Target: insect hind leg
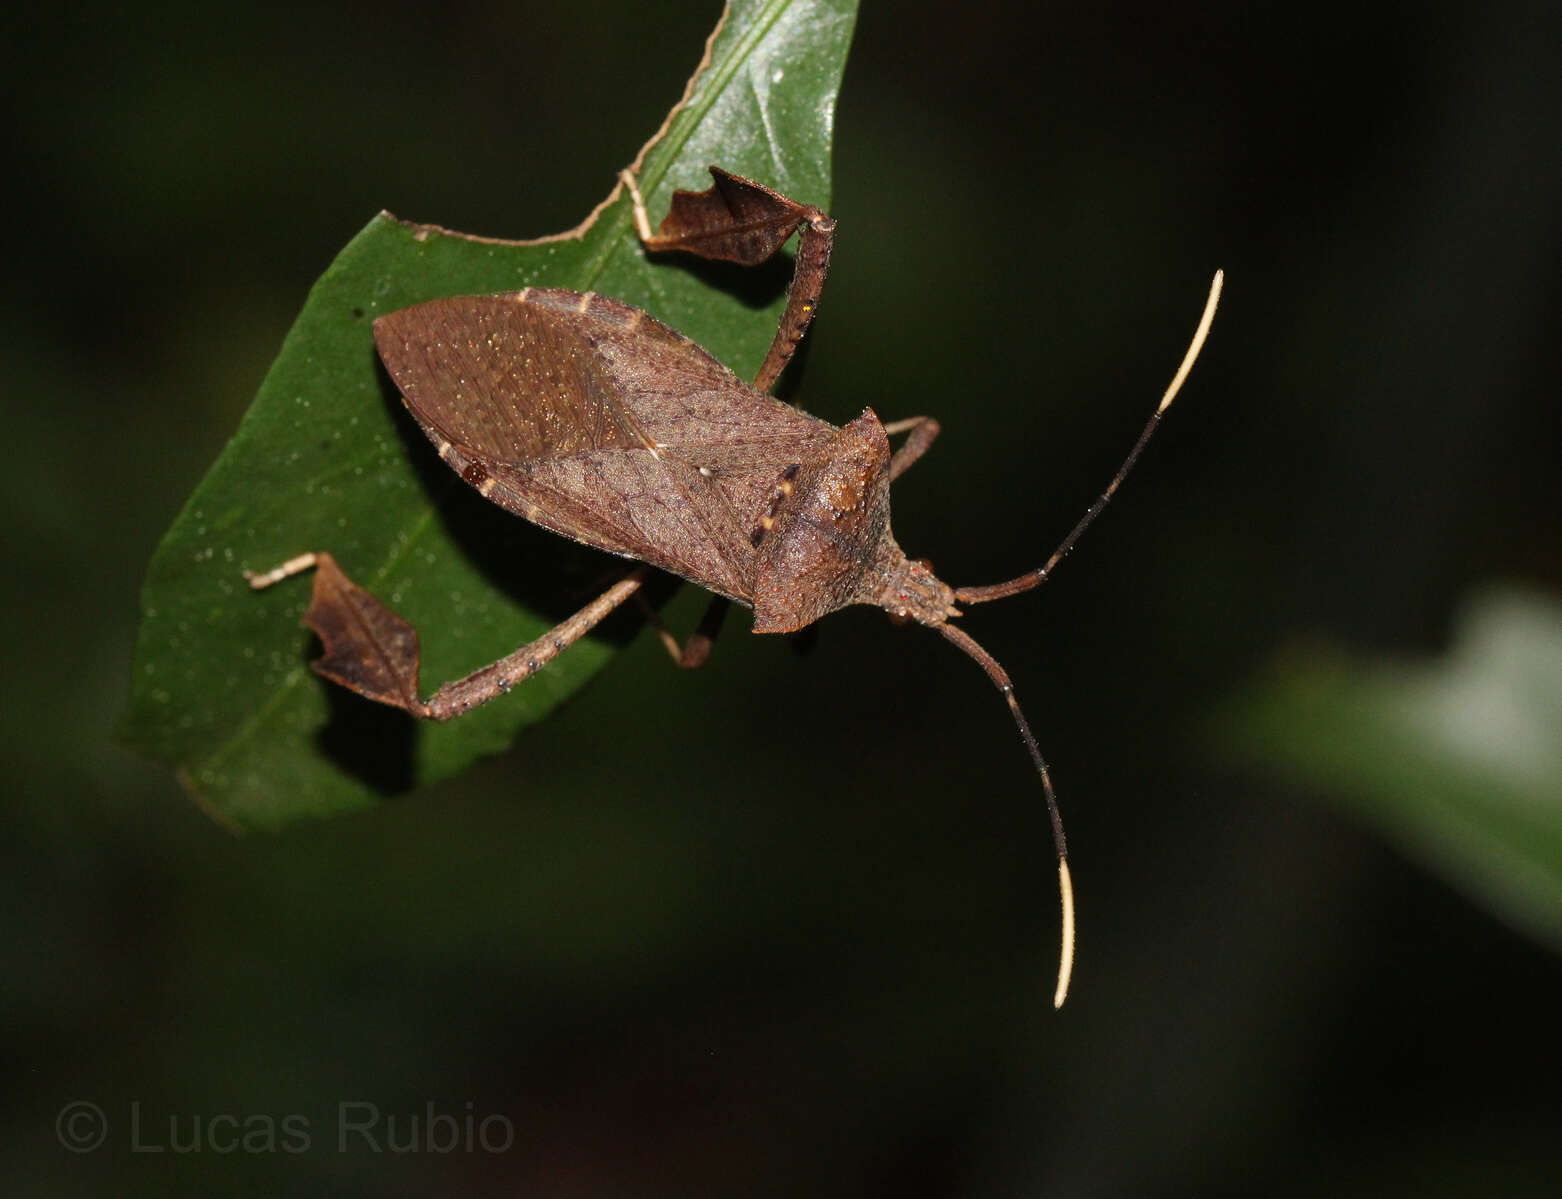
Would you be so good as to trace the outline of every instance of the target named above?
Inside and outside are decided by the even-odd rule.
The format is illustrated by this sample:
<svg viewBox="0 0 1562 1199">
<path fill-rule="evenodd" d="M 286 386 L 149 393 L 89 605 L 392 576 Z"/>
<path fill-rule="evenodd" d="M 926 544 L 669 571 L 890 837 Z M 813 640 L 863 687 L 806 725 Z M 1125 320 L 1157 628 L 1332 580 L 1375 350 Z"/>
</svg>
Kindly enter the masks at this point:
<svg viewBox="0 0 1562 1199">
<path fill-rule="evenodd" d="M 646 207 L 633 174 L 626 169 L 619 176 L 631 196 L 636 232 L 649 252 L 683 251 L 708 259 L 755 267 L 775 255 L 796 230 L 801 230 L 787 303 L 771 345 L 752 384 L 757 391 L 770 391 L 805 335 L 815 315 L 833 247 L 836 221 L 818 208 L 800 203 L 763 185 L 712 166 L 713 187 L 704 192 L 676 191 L 659 230 L 653 233 Z"/>
</svg>

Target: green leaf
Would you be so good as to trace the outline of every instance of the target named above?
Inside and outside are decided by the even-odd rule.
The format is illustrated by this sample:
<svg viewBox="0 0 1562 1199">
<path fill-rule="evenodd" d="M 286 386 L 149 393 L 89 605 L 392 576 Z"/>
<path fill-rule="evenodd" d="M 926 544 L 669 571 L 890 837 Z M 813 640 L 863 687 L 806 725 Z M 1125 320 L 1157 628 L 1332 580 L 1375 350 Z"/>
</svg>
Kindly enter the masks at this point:
<svg viewBox="0 0 1562 1199">
<path fill-rule="evenodd" d="M 1325 793 L 1373 824 L 1404 850 L 1512 924 L 1562 949 L 1562 605 L 1550 596 L 1503 587 L 1478 594 L 1460 621 L 1454 645 L 1443 661 L 1416 665 L 1352 660 L 1337 652 L 1294 654 L 1266 681 L 1232 703 L 1221 719 L 1221 740 L 1243 760 Z"/>
<path fill-rule="evenodd" d="M 175 768 L 201 803 L 234 826 L 276 828 L 298 818 L 364 808 L 385 795 L 449 775 L 504 746 L 578 688 L 611 657 L 611 645 L 596 638 L 577 646 L 517 692 L 448 725 L 422 725 L 329 688 L 305 669 L 312 642 L 298 622 L 308 600 L 308 579 L 251 593 L 242 577 L 306 550 L 330 550 L 351 574 L 423 630 L 425 687 L 463 674 L 534 638 L 600 588 L 607 561 L 483 504 L 440 465 L 376 364 L 370 327 L 376 316 L 431 298 L 544 286 L 596 291 L 641 307 L 694 338 L 741 374 L 753 374 L 770 340 L 784 298 L 773 285 L 758 308 L 707 282 L 713 274 L 646 259 L 634 234 L 628 197 L 618 191 L 576 231 L 534 243 L 499 243 L 380 215 L 352 240 L 319 279 L 237 432 L 164 537 L 148 568 L 124 737 Z M 708 187 L 707 164 L 719 164 L 824 208 L 829 204 L 829 161 L 835 100 L 855 17 L 854 0 L 733 0 L 682 103 L 644 150 L 637 177 L 655 222 L 675 189 Z"/>
</svg>

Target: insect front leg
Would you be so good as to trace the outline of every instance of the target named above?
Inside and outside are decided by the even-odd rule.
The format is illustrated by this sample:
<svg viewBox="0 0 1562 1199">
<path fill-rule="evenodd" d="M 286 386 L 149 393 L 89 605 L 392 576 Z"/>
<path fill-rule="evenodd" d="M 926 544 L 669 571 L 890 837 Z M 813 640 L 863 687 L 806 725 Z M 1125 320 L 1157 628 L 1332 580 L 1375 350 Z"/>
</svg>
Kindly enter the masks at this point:
<svg viewBox="0 0 1562 1199">
<path fill-rule="evenodd" d="M 795 230 L 802 228 L 787 303 L 778 330 L 752 385 L 760 392 L 771 389 L 800 343 L 817 310 L 833 246 L 836 221 L 816 207 L 801 204 L 761 184 L 712 166 L 713 187 L 704 192 L 676 191 L 658 233 L 652 234 L 647 211 L 633 175 L 627 170 L 620 175 L 632 198 L 637 231 L 648 252 L 679 250 L 706 258 L 755 267 L 776 254 Z"/>
<path fill-rule="evenodd" d="M 892 456 L 889 467 L 889 478 L 893 481 L 920 458 L 930 447 L 941 431 L 940 425 L 933 417 L 917 416 L 893 422 L 884 426 L 885 434 L 892 435 L 909 431 L 910 435 L 906 441 Z"/>
<path fill-rule="evenodd" d="M 313 593 L 303 621 L 320 639 L 324 653 L 310 664 L 316 673 L 367 698 L 400 709 L 420 719 L 448 720 L 508 692 L 567 649 L 641 588 L 649 570 L 636 566 L 590 603 L 533 642 L 459 680 L 442 685 L 427 702 L 419 698 L 420 643 L 415 628 L 372 594 L 351 580 L 327 552 L 302 554 L 263 574 L 246 574 L 252 588 L 259 590 L 311 568 L 315 571 Z"/>
</svg>

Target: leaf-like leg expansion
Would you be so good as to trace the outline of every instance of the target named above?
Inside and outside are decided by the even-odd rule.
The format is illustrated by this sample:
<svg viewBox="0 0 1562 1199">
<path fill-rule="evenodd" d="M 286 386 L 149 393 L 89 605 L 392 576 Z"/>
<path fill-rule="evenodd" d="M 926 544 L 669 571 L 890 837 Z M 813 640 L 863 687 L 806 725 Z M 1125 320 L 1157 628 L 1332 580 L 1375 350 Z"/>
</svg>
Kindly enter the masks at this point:
<svg viewBox="0 0 1562 1199">
<path fill-rule="evenodd" d="M 894 480 L 926 453 L 941 431 L 941 427 L 934 417 L 918 416 L 892 422 L 884 426 L 886 434 L 891 435 L 909 431 L 911 435 L 903 445 L 893 454 L 890 464 L 890 480 Z"/>
<path fill-rule="evenodd" d="M 646 615 L 675 664 L 682 669 L 696 669 L 704 665 L 709 658 L 730 604 L 726 596 L 713 596 L 696 630 L 681 646 L 675 636 L 662 620 L 659 613 L 647 603 L 645 607 Z"/>
<path fill-rule="evenodd" d="M 431 716 L 428 706 L 419 699 L 418 685 L 420 646 L 415 628 L 345 574 L 328 552 L 301 554 L 264 574 L 245 573 L 250 586 L 257 591 L 311 568 L 315 571 L 311 600 L 303 621 L 320 639 L 324 653 L 309 664 L 314 672 L 373 701 L 399 708 L 423 719 Z"/>
<path fill-rule="evenodd" d="M 320 638 L 324 653 L 309 665 L 318 674 L 371 700 L 401 709 L 421 719 L 448 720 L 503 694 L 550 662 L 642 587 L 649 568 L 637 566 L 586 606 L 531 643 L 457 681 L 443 684 L 426 703 L 419 698 L 420 644 L 414 627 L 346 575 L 328 552 L 303 554 L 264 574 L 247 576 L 253 589 L 261 589 L 312 567 L 315 571 L 313 593 L 303 622 Z"/>
<path fill-rule="evenodd" d="M 676 191 L 658 233 L 651 232 L 647 211 L 633 175 L 626 170 L 620 174 L 632 198 L 637 232 L 649 252 L 680 250 L 706 258 L 751 266 L 761 264 L 778 252 L 793 232 L 802 227 L 787 304 L 774 339 L 752 385 L 760 392 L 771 389 L 801 341 L 816 312 L 828 269 L 836 222 L 816 207 L 801 204 L 756 182 L 711 166 L 714 185 L 705 192 Z"/>
</svg>

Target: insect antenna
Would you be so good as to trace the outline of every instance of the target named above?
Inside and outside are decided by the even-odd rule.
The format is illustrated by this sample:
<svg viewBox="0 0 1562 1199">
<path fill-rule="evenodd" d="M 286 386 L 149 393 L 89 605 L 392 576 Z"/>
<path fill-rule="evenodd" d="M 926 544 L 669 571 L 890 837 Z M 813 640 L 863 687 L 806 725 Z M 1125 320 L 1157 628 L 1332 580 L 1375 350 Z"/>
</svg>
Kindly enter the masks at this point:
<svg viewBox="0 0 1562 1199">
<path fill-rule="evenodd" d="M 955 602 L 972 604 L 992 601 L 1033 589 L 1043 583 L 1111 500 L 1147 444 L 1186 379 L 1205 342 L 1214 318 L 1223 283 L 1223 271 L 1216 271 L 1199 324 L 1182 361 L 1158 405 L 1125 460 L 1108 485 L 1040 568 L 1000 584 L 954 589 Z M 936 628 L 981 666 L 1005 699 L 1041 780 L 1053 833 L 1058 870 L 1062 923 L 1060 957 L 1054 1003 L 1059 1009 L 1066 998 L 1071 977 L 1075 943 L 1074 897 L 1061 815 L 1047 765 L 1015 695 L 1011 679 L 999 663 L 962 629 L 944 622 Z"/>
<path fill-rule="evenodd" d="M 1074 902 L 1072 882 L 1067 860 L 1067 845 L 1060 812 L 1047 765 L 1028 723 L 1016 699 L 1012 682 L 1003 667 L 971 637 L 958 627 L 945 623 L 937 626 L 939 631 L 981 666 L 1005 699 L 1041 779 L 1052 829 L 1058 869 L 1062 923 L 1059 966 L 1054 1001 L 1055 1008 L 1061 1007 L 1067 995 L 1073 964 L 1075 940 Z"/>
<path fill-rule="evenodd" d="M 1134 465 L 1180 389 L 1201 350 L 1212 323 L 1223 283 L 1223 271 L 1217 271 L 1199 324 L 1180 366 L 1158 405 L 1129 454 L 1106 488 L 1068 534 L 1042 567 L 1005 582 L 991 585 L 955 589 L 956 602 L 981 603 L 1003 598 L 1035 588 L 1047 579 L 1056 566 L 1072 549 L 1083 533 L 1102 512 Z"/>
</svg>

